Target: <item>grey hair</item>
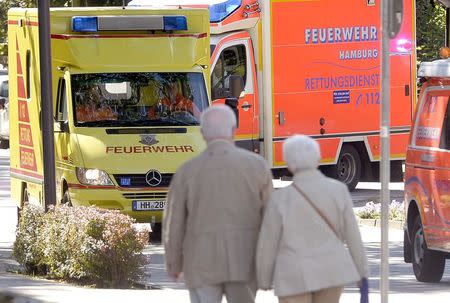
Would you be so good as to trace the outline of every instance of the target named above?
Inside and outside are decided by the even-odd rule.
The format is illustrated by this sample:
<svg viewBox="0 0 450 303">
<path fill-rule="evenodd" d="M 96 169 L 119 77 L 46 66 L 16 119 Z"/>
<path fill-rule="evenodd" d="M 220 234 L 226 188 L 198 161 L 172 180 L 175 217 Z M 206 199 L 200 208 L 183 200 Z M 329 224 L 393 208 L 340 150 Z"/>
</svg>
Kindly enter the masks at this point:
<svg viewBox="0 0 450 303">
<path fill-rule="evenodd" d="M 286 163 L 289 169 L 292 173 L 296 173 L 302 170 L 305 170 L 317 168 L 319 164 L 321 156 L 320 147 L 318 143 L 313 139 L 307 136 L 303 135 L 294 135 L 286 140 L 283 145 L 283 156 Z"/>
<path fill-rule="evenodd" d="M 217 139 L 233 139 L 233 133 L 236 128 L 237 123 L 235 114 L 230 107 L 226 105 L 221 104 L 219 105 L 215 105 L 208 108 L 202 113 L 201 118 L 201 128 L 203 136 L 206 141 Z"/>
</svg>

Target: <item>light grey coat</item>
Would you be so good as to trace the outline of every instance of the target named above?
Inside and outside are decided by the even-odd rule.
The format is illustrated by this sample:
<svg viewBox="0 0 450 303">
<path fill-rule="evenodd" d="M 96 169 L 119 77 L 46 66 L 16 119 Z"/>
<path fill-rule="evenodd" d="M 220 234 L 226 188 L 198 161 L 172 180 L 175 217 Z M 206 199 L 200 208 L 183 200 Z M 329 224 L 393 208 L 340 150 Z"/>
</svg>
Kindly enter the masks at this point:
<svg viewBox="0 0 450 303">
<path fill-rule="evenodd" d="M 300 194 L 294 189 L 292 185 L 274 192 L 268 205 L 262 224 L 257 251 L 257 278 L 259 288 L 266 289 L 273 287 L 277 296 L 290 296 L 332 287 L 339 286 L 358 281 L 362 277 L 367 277 L 368 273 L 367 261 L 360 234 L 352 207 L 352 201 L 347 188 L 344 184 L 326 177 L 316 169 L 309 169 L 296 174 L 293 181 L 327 217 L 338 232 L 339 239 L 335 234 Z M 347 244 L 348 250 L 344 247 L 343 242 Z"/>
<path fill-rule="evenodd" d="M 210 143 L 204 152 L 181 167 L 176 173 L 171 183 L 163 219 L 163 238 L 166 255 L 166 264 L 168 273 L 184 272 L 186 284 L 190 288 L 236 281 L 255 281 L 255 258 L 257 241 L 264 208 L 268 201 L 273 187 L 270 169 L 262 157 L 237 147 L 231 143 L 221 139 Z"/>
</svg>

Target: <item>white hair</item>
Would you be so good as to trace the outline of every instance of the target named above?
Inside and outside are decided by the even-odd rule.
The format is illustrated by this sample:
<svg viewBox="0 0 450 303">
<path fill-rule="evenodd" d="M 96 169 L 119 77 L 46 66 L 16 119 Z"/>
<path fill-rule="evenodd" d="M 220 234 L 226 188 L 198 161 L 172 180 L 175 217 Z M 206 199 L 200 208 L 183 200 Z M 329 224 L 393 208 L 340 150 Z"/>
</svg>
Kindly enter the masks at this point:
<svg viewBox="0 0 450 303">
<path fill-rule="evenodd" d="M 321 156 L 319 144 L 313 139 L 307 136 L 303 135 L 294 135 L 286 140 L 283 145 L 283 156 L 286 163 L 290 171 L 294 174 L 302 170 L 305 170 L 317 168 L 319 164 Z"/>
<path fill-rule="evenodd" d="M 215 105 L 208 108 L 202 113 L 201 118 L 201 129 L 204 139 L 208 141 L 216 139 L 233 139 L 234 133 L 237 123 L 235 114 L 230 107 L 226 105 L 221 104 L 219 105 Z"/>
</svg>

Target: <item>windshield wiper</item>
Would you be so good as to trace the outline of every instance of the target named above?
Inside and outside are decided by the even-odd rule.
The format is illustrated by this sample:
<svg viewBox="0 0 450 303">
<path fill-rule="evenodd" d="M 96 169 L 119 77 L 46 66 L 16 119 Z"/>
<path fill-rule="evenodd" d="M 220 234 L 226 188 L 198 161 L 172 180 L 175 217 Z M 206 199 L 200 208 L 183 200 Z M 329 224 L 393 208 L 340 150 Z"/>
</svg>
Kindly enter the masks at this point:
<svg viewBox="0 0 450 303">
<path fill-rule="evenodd" d="M 114 126 L 116 125 L 121 126 L 121 121 L 113 120 L 99 120 L 97 121 L 92 121 L 78 122 L 77 121 L 76 126 L 83 127 L 93 127 L 110 126 Z"/>
<path fill-rule="evenodd" d="M 136 126 L 191 126 L 196 124 L 183 121 L 171 116 L 163 119 L 151 120 L 105 120 L 91 121 L 81 122 L 77 122 L 76 127 L 117 127 L 127 126 L 131 127 Z"/>
</svg>

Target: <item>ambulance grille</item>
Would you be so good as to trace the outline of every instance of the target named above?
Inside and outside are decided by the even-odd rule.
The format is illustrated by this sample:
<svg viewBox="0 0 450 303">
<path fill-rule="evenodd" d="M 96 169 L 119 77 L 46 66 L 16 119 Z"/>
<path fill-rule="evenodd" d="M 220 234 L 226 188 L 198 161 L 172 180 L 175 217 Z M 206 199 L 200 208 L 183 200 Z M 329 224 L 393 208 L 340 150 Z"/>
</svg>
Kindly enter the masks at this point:
<svg viewBox="0 0 450 303">
<path fill-rule="evenodd" d="M 146 174 L 113 174 L 114 178 L 119 186 L 125 188 L 152 188 L 146 181 Z M 168 173 L 161 174 L 162 179 L 160 184 L 154 187 L 169 187 L 173 174 Z"/>
<path fill-rule="evenodd" d="M 123 194 L 124 198 L 129 199 L 137 200 L 138 199 L 156 199 L 165 200 L 167 196 L 167 193 L 163 192 L 165 193 L 159 192 L 161 193 L 154 193 L 148 192 L 150 193 L 125 193 Z"/>
</svg>

